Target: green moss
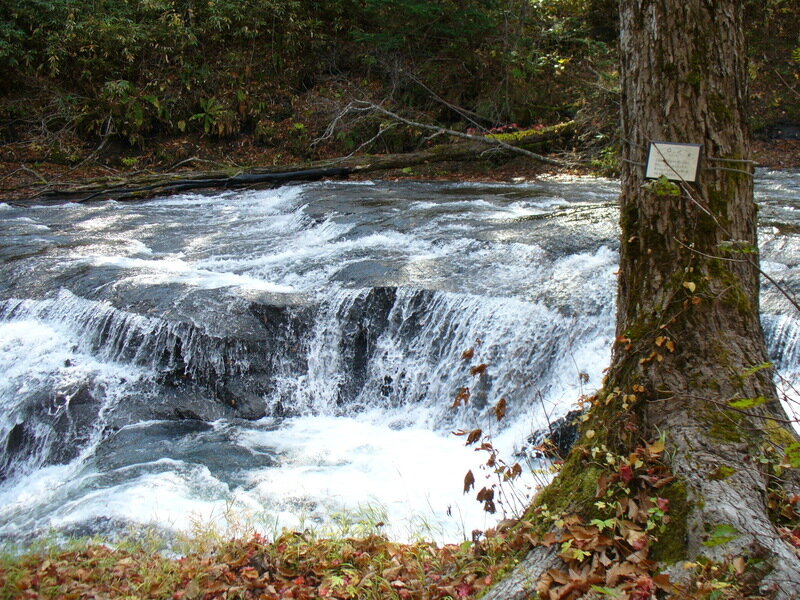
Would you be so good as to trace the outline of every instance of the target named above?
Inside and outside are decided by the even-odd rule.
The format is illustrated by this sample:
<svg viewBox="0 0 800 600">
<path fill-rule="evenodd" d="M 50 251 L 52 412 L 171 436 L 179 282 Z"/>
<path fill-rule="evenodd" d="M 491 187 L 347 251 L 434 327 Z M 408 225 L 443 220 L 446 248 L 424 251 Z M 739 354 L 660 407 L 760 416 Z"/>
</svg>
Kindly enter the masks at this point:
<svg viewBox="0 0 800 600">
<path fill-rule="evenodd" d="M 736 309 L 741 315 L 750 315 L 753 311 L 752 301 L 749 295 L 743 291 L 741 285 L 735 285 L 730 288 L 726 294 L 725 297 L 728 303 Z"/>
<path fill-rule="evenodd" d="M 732 443 L 740 443 L 744 441 L 743 437 L 736 427 L 730 427 L 730 424 L 726 425 L 722 423 L 715 423 L 709 430 L 709 435 L 713 438 L 720 441 Z"/>
<path fill-rule="evenodd" d="M 725 465 L 720 465 L 715 472 L 710 475 L 709 479 L 716 481 L 719 481 L 727 479 L 736 473 L 735 469 L 729 466 Z"/>
<path fill-rule="evenodd" d="M 766 420 L 763 426 L 763 431 L 768 442 L 777 448 L 784 449 L 797 442 L 797 438 L 789 431 L 776 422 L 770 420 Z"/>
<path fill-rule="evenodd" d="M 686 82 L 691 86 L 698 90 L 699 90 L 702 83 L 703 79 L 702 75 L 697 72 L 693 71 L 686 74 Z"/>
<path fill-rule="evenodd" d="M 709 98 L 709 110 L 719 125 L 727 125 L 733 121 L 733 114 L 730 100 L 725 96 L 714 94 Z"/>
<path fill-rule="evenodd" d="M 642 186 L 645 189 L 659 197 L 677 197 L 681 195 L 681 190 L 678 185 L 667 179 L 663 174 L 659 179 L 650 181 Z"/>
<path fill-rule="evenodd" d="M 634 341 L 638 341 L 648 334 L 650 334 L 657 330 L 657 323 L 653 319 L 647 318 L 641 318 L 627 328 L 625 333 L 627 337 Z"/>
<path fill-rule="evenodd" d="M 753 310 L 753 306 L 750 296 L 744 291 L 741 280 L 734 273 L 727 269 L 723 268 L 717 278 L 727 291 L 722 299 L 729 305 L 735 308 L 743 316 L 752 314 Z"/>
<path fill-rule="evenodd" d="M 635 205 L 629 204 L 620 214 L 620 224 L 621 228 L 624 233 L 632 233 L 638 223 L 639 217 L 639 212 Z"/>
<path fill-rule="evenodd" d="M 553 482 L 540 493 L 534 504 L 534 508 L 546 505 L 552 514 L 562 514 L 574 512 L 588 519 L 604 516 L 599 514 L 594 504 L 596 498 L 597 482 L 603 472 L 600 468 L 586 464 L 579 450 L 574 449 Z"/>
<path fill-rule="evenodd" d="M 743 316 L 752 314 L 753 307 L 751 298 L 744 290 L 741 281 L 737 275 L 731 271 L 725 263 L 718 259 L 713 259 L 706 262 L 709 277 L 718 284 L 719 289 L 724 289 L 725 293 L 721 298 L 722 301 L 734 308 Z"/>
<path fill-rule="evenodd" d="M 688 518 L 693 506 L 689 500 L 686 485 L 682 480 L 677 480 L 660 490 L 659 496 L 669 500 L 669 513 L 670 520 L 663 532 L 659 534 L 657 543 L 654 544 L 651 550 L 651 558 L 656 561 L 671 564 L 687 558 L 686 553 L 686 540 L 688 528 Z"/>
<path fill-rule="evenodd" d="M 748 432 L 744 431 L 743 425 L 744 415 L 735 411 L 720 408 L 716 406 L 713 406 L 703 409 L 701 417 L 708 427 L 708 433 L 710 437 L 721 442 L 734 443 L 741 443 L 748 440 Z"/>
<path fill-rule="evenodd" d="M 529 129 L 506 133 L 498 133 L 488 134 L 484 137 L 508 143 L 541 143 L 536 139 L 567 131 L 574 126 L 574 122 L 565 122 L 540 129 Z"/>
</svg>

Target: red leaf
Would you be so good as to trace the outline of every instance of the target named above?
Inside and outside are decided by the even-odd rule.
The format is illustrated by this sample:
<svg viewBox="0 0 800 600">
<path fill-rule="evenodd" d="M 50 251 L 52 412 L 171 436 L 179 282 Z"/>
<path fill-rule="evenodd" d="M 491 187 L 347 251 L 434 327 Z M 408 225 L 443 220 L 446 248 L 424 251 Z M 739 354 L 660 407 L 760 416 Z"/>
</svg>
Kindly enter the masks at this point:
<svg viewBox="0 0 800 600">
<path fill-rule="evenodd" d="M 627 464 L 623 464 L 620 468 L 619 474 L 621 478 L 626 484 L 631 482 L 634 476 L 632 468 Z"/>
<path fill-rule="evenodd" d="M 660 510 L 667 512 L 669 509 L 669 500 L 664 498 L 657 498 L 657 504 Z"/>
<path fill-rule="evenodd" d="M 483 363 L 471 368 L 471 373 L 473 376 L 478 375 L 482 375 L 485 373 L 488 366 L 486 363 Z"/>
<path fill-rule="evenodd" d="M 652 579 L 646 575 L 641 575 L 635 582 L 635 587 L 631 591 L 630 600 L 650 600 L 655 590 L 655 585 Z"/>
<path fill-rule="evenodd" d="M 466 445 L 471 445 L 479 441 L 482 435 L 482 429 L 475 429 L 470 432 L 467 438 Z"/>
<path fill-rule="evenodd" d="M 638 551 L 644 549 L 648 544 L 648 537 L 646 534 L 642 534 L 631 541 L 631 546 L 634 550 Z"/>
<path fill-rule="evenodd" d="M 495 415 L 497 420 L 500 421 L 506 416 L 507 402 L 505 398 L 501 398 L 498 402 L 494 409 Z"/>
<path fill-rule="evenodd" d="M 456 591 L 459 598 L 466 598 L 473 594 L 474 590 L 473 586 L 467 583 L 464 583 L 456 587 Z"/>
<path fill-rule="evenodd" d="M 470 397 L 470 391 L 468 387 L 464 387 L 459 389 L 452 407 L 456 408 L 462 404 L 466 405 Z"/>
<path fill-rule="evenodd" d="M 475 482 L 475 478 L 471 470 L 466 474 L 464 481 L 464 493 L 467 493 L 470 489 L 474 487 Z"/>
</svg>

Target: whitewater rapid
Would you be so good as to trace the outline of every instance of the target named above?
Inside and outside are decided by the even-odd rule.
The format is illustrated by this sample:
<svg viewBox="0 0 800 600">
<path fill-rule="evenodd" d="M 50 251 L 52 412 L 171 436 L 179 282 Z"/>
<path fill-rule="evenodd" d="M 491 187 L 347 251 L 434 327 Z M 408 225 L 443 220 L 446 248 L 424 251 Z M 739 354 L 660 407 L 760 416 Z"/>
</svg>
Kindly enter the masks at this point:
<svg viewBox="0 0 800 600">
<path fill-rule="evenodd" d="M 545 476 L 529 470 L 496 516 L 461 491 L 468 469 L 485 485 L 484 454 L 467 447 L 451 431 L 481 427 L 509 462 L 533 432 L 566 413 L 580 396 L 600 386 L 613 335 L 617 261 L 617 183 L 605 179 L 562 177 L 518 184 L 385 183 L 317 183 L 271 190 L 176 196 L 145 202 L 42 206 L 0 205 L 0 510 L 0 539 L 20 542 L 45 533 L 115 535 L 150 525 L 166 533 L 212 527 L 224 532 L 255 529 L 271 536 L 282 528 L 354 528 L 376 524 L 394 539 L 461 540 L 519 509 Z M 762 173 L 757 178 L 763 268 L 790 290 L 800 294 L 800 173 Z M 800 321 L 783 296 L 765 284 L 761 309 L 771 354 L 788 384 L 787 397 L 800 380 Z M 504 397 L 509 415 L 498 423 L 493 408 Z M 454 410 L 453 399 L 465 387 L 471 402 Z"/>
</svg>

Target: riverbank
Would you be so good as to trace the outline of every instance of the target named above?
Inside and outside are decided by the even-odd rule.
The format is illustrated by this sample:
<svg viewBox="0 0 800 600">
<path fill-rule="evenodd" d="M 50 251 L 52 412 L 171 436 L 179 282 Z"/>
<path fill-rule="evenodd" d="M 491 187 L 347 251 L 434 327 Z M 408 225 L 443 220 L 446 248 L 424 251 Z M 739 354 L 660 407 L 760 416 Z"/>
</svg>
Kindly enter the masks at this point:
<svg viewBox="0 0 800 600">
<path fill-rule="evenodd" d="M 189 178 L 194 173 L 214 170 L 233 174 L 259 168 L 266 168 L 299 163 L 294 159 L 284 163 L 285 157 L 273 149 L 263 148 L 246 139 L 230 143 L 208 143 L 201 139 L 188 137 L 164 142 L 170 152 L 162 153 L 156 143 L 150 151 L 122 154 L 101 160 L 91 154 L 80 160 L 69 162 L 39 155 L 35 147 L 8 145 L 0 148 L 0 200 L 20 201 L 35 198 L 47 189 L 78 185 L 102 178 L 125 180 L 130 178 L 176 172 Z M 368 179 L 509 182 L 533 180 L 543 175 L 560 173 L 613 176 L 615 169 L 614 157 L 600 157 L 577 151 L 563 150 L 548 156 L 574 166 L 560 168 L 522 156 L 482 160 L 448 161 L 360 174 L 354 173 L 345 178 L 352 180 Z M 753 147 L 753 157 L 760 167 L 777 170 L 800 168 L 800 139 L 755 140 Z M 160 155 L 183 157 L 175 163 L 158 159 Z"/>
<path fill-rule="evenodd" d="M 124 598 L 189 600 L 234 598 L 267 600 L 292 599 L 456 599 L 475 598 L 496 580 L 512 561 L 515 551 L 509 544 L 512 539 L 497 534 L 480 542 L 440 546 L 426 542 L 404 545 L 393 543 L 376 533 L 357 538 L 342 537 L 323 539 L 306 532 L 287 532 L 270 542 L 260 536 L 209 544 L 202 540 L 192 540 L 181 557 L 165 555 L 158 539 L 132 538 L 112 547 L 101 543 L 78 543 L 76 548 L 66 549 L 54 546 L 22 556 L 0 556 L 0 598 Z"/>
</svg>

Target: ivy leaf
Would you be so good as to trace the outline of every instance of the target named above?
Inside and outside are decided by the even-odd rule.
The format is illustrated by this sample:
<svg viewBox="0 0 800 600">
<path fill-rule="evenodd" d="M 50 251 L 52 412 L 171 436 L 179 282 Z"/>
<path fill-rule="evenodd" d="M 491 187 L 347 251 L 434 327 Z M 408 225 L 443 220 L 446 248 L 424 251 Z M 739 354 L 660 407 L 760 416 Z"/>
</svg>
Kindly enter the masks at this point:
<svg viewBox="0 0 800 600">
<path fill-rule="evenodd" d="M 773 367 L 773 363 L 769 362 L 765 362 L 754 366 L 747 369 L 742 373 L 742 378 L 748 378 L 760 371 L 766 369 Z"/>
<path fill-rule="evenodd" d="M 478 501 L 484 502 L 488 500 L 493 500 L 494 496 L 494 490 L 489 488 L 484 487 L 477 495 L 476 497 Z"/>
<path fill-rule="evenodd" d="M 704 541 L 703 544 L 708 547 L 715 547 L 729 542 L 735 539 L 739 536 L 739 532 L 733 525 L 727 524 L 720 524 L 715 527 L 708 540 Z"/>
<path fill-rule="evenodd" d="M 469 399 L 471 394 L 469 388 L 465 387 L 459 388 L 459 390 L 455 398 L 452 408 L 457 408 L 462 404 L 466 405 Z"/>
<path fill-rule="evenodd" d="M 471 445 L 477 442 L 480 438 L 482 434 L 482 429 L 473 429 L 469 434 L 467 438 L 466 445 Z"/>
<path fill-rule="evenodd" d="M 611 518 L 606 520 L 596 519 L 591 520 L 589 524 L 598 528 L 601 532 L 607 528 L 612 530 L 616 523 L 616 518 Z"/>
</svg>

